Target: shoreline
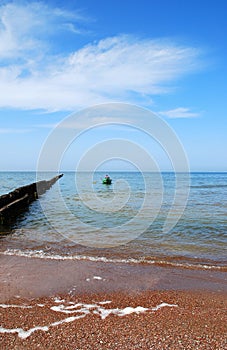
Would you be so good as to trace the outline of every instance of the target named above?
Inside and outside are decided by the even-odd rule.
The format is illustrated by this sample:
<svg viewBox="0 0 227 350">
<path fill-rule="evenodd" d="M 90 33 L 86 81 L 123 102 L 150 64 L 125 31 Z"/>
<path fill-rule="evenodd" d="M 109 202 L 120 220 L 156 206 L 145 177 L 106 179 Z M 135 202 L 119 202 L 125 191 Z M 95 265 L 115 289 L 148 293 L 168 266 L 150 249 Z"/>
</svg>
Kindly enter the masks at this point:
<svg viewBox="0 0 227 350">
<path fill-rule="evenodd" d="M 10 299 L 17 295 L 22 298 L 29 298 L 48 297 L 54 294 L 60 294 L 75 293 L 77 294 L 107 292 L 107 293 L 116 292 L 132 291 L 137 292 L 155 290 L 216 291 L 214 292 L 227 292 L 227 272 L 223 271 L 210 270 L 188 269 L 177 267 L 140 264 L 117 263 L 83 260 L 55 260 L 14 256 L 0 255 L 1 268 L 0 279 L 0 303 Z"/>
<path fill-rule="evenodd" d="M 97 350 L 172 349 L 197 349 L 224 350 L 227 346 L 225 337 L 227 320 L 226 310 L 227 306 L 226 272 L 193 270 L 149 265 L 115 264 L 101 262 L 79 261 L 52 261 L 43 259 L 1 255 L 0 294 L 0 336 L 1 350 L 19 349 L 80 350 Z"/>
</svg>

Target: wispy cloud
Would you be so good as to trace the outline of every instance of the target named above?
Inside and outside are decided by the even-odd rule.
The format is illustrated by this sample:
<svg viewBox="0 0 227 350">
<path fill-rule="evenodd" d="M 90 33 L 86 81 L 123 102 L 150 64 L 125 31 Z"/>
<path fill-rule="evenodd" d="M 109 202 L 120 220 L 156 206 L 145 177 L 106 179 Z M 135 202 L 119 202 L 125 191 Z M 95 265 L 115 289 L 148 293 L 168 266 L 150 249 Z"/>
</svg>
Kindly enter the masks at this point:
<svg viewBox="0 0 227 350">
<path fill-rule="evenodd" d="M 80 32 L 78 23 L 81 21 L 81 17 L 63 10 L 50 8 L 46 4 L 39 2 L 37 3 L 29 3 L 25 6 L 20 6 L 15 3 L 0 7 L 0 62 L 5 63 L 0 66 L 0 107 L 9 107 L 25 109 L 64 110 L 73 110 L 90 105 L 104 102 L 117 101 L 138 102 L 151 100 L 153 95 L 166 93 L 175 85 L 177 79 L 198 69 L 199 65 L 200 52 L 196 48 L 183 46 L 164 40 L 142 39 L 125 35 L 107 38 L 90 44 L 79 49 L 73 49 L 69 52 L 62 53 L 58 47 L 51 48 L 48 40 L 51 35 L 55 35 L 55 39 L 61 30 L 67 30 L 76 35 Z"/>
<path fill-rule="evenodd" d="M 0 128 L 0 134 L 20 134 L 27 133 L 31 132 L 31 129 L 21 129 L 5 128 Z"/>
<path fill-rule="evenodd" d="M 158 113 L 163 116 L 171 119 L 188 118 L 193 118 L 198 117 L 202 114 L 200 113 L 193 112 L 188 108 L 180 107 L 175 109 L 164 111 Z"/>
<path fill-rule="evenodd" d="M 56 123 L 47 123 L 45 124 L 39 124 L 32 126 L 35 128 L 41 128 L 48 129 L 52 129 L 56 127 L 57 127 L 58 124 Z"/>
<path fill-rule="evenodd" d="M 45 4 L 45 2 L 27 2 L 23 4 L 19 4 L 15 2 L 10 2 L 10 3 L 0 6 L 0 59 L 6 58 L 10 59 L 10 58 L 17 62 L 20 58 L 22 63 L 31 56 L 38 53 L 38 57 L 32 57 L 36 60 L 43 57 L 43 56 L 49 49 L 50 43 L 48 39 L 57 35 L 61 32 L 74 28 L 74 32 L 76 32 L 75 24 L 71 23 L 73 20 L 79 22 L 82 18 L 79 14 L 61 10 L 57 8 L 52 8 Z"/>
</svg>

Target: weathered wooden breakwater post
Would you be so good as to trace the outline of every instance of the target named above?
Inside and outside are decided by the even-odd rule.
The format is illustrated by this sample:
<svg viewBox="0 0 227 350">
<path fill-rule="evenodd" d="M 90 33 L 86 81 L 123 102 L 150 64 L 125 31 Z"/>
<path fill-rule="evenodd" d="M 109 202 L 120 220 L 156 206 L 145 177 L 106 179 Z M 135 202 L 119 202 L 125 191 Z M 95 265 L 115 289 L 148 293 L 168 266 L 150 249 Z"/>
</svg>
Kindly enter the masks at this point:
<svg viewBox="0 0 227 350">
<path fill-rule="evenodd" d="M 11 223 L 17 216 L 28 209 L 29 204 L 36 200 L 39 196 L 43 194 L 59 179 L 64 175 L 62 174 L 56 176 L 49 180 L 44 180 L 40 181 L 18 188 L 11 192 L 7 194 L 0 196 L 0 225 L 7 225 Z"/>
</svg>

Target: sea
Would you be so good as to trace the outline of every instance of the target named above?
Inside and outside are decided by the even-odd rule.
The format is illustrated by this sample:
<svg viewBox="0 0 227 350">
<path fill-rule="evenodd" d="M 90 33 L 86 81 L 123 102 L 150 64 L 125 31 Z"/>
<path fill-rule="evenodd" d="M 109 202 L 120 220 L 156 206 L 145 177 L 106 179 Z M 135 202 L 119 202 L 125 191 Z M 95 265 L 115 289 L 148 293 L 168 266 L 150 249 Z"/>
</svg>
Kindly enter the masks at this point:
<svg viewBox="0 0 227 350">
<path fill-rule="evenodd" d="M 167 172 L 160 173 L 122 172 L 113 171 L 108 174 L 112 179 L 112 185 L 105 185 L 101 182 L 106 173 L 97 171 L 92 173 L 63 172 L 64 176 L 49 190 L 30 205 L 29 209 L 23 213 L 9 226 L 0 226 L 0 254 L 5 255 L 34 257 L 42 259 L 65 260 L 86 260 L 116 263 L 145 264 L 180 267 L 192 269 L 205 269 L 227 271 L 227 173 L 203 172 L 191 174 Z M 44 179 L 51 179 L 56 173 L 16 172 L 0 172 L 0 195 L 8 193 L 19 187 Z"/>
</svg>

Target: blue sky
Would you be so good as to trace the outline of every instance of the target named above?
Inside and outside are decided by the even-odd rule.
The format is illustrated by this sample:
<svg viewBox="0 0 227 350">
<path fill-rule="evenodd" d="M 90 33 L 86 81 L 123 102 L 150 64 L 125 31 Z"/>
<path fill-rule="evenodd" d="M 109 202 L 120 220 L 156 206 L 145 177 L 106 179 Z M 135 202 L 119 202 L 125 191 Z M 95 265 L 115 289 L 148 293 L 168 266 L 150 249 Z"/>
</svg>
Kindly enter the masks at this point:
<svg viewBox="0 0 227 350">
<path fill-rule="evenodd" d="M 149 109 L 165 120 L 178 136 L 186 152 L 191 171 L 227 171 L 227 124 L 226 120 L 227 102 L 227 57 L 226 24 L 227 2 L 223 0 L 193 0 L 189 1 L 177 0 L 136 0 L 132 1 L 79 0 L 75 1 L 0 1 L 0 171 L 11 170 L 35 170 L 41 149 L 46 139 L 56 125 L 73 112 L 102 103 L 117 102 L 130 103 Z M 103 138 L 122 137 L 128 133 L 114 130 L 110 127 L 91 134 L 76 142 L 68 154 L 64 154 L 64 169 L 74 169 L 75 162 L 92 142 L 100 142 Z M 139 143 L 160 161 L 160 170 L 169 170 L 169 161 L 162 161 L 159 151 L 144 137 L 131 133 L 131 140 Z"/>
</svg>

